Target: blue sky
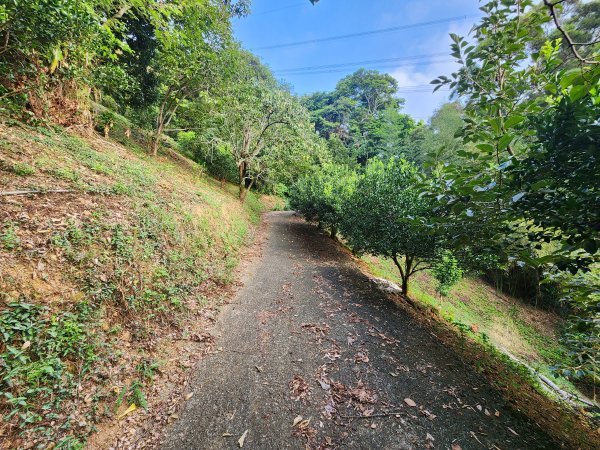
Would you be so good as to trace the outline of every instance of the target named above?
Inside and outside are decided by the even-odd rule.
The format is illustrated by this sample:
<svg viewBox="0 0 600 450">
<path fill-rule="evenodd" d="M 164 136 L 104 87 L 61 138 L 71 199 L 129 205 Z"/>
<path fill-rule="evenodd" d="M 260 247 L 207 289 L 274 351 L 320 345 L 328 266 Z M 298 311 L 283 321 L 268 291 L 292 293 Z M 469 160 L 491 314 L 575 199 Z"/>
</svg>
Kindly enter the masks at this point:
<svg viewBox="0 0 600 450">
<path fill-rule="evenodd" d="M 361 65 L 314 70 L 310 73 L 286 73 L 281 71 L 288 69 L 397 58 L 393 61 L 362 64 L 367 68 L 377 69 L 392 74 L 400 84 L 400 96 L 407 100 L 404 111 L 419 119 L 427 119 L 440 104 L 447 100 L 447 92 L 431 93 L 428 83 L 438 75 L 449 74 L 457 67 L 449 55 L 449 32 L 466 35 L 479 16 L 479 0 L 322 0 L 313 7 L 308 0 L 253 0 L 252 13 L 249 17 L 234 20 L 235 35 L 245 48 L 252 51 L 274 70 L 277 77 L 290 84 L 295 93 L 302 94 L 322 90 L 332 90 L 339 79 L 359 68 Z M 406 26 L 434 21 L 439 23 L 380 34 L 287 47 L 267 49 L 260 47 L 317 39 L 385 28 Z M 468 18 L 441 22 L 446 18 Z"/>
</svg>

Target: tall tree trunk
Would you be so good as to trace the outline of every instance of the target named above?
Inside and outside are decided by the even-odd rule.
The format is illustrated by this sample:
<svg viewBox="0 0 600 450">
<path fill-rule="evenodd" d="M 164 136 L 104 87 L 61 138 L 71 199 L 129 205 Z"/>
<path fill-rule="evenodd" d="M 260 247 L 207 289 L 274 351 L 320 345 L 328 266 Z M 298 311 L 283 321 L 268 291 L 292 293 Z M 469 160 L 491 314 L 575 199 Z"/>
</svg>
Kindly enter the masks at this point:
<svg viewBox="0 0 600 450">
<path fill-rule="evenodd" d="M 243 161 L 238 165 L 239 181 L 239 199 L 243 202 L 247 193 L 245 184 L 246 182 L 246 168 L 247 166 L 245 161 Z"/>
<path fill-rule="evenodd" d="M 409 281 L 408 277 L 402 277 L 402 282 L 401 286 L 402 292 L 404 296 L 408 296 L 409 288 Z"/>
<path fill-rule="evenodd" d="M 179 106 L 179 102 L 174 104 L 174 99 L 169 98 L 173 88 L 169 88 L 159 109 L 159 113 L 156 122 L 157 125 L 155 134 L 152 140 L 152 152 L 153 156 L 157 156 L 158 150 L 160 146 L 160 140 L 165 127 L 169 125 Z"/>
<path fill-rule="evenodd" d="M 156 121 L 156 129 L 154 134 L 151 140 L 151 147 L 152 155 L 156 157 L 157 155 L 160 144 L 160 137 L 161 137 L 165 122 L 165 112 L 168 99 L 171 88 L 169 88 L 165 97 L 160 106 L 158 114 Z"/>
<path fill-rule="evenodd" d="M 331 239 L 336 240 L 337 236 L 337 230 L 335 226 L 331 226 L 330 231 L 330 235 Z"/>
<path fill-rule="evenodd" d="M 164 125 L 164 123 L 160 122 L 152 138 L 152 154 L 155 158 L 157 155 L 160 144 L 160 139 L 163 131 Z"/>
<path fill-rule="evenodd" d="M 414 257 L 404 257 L 403 262 L 404 264 L 401 263 L 396 254 L 392 258 L 400 273 L 402 282 L 401 288 L 404 296 L 408 297 L 409 289 L 409 279 L 413 272 L 413 267 Z"/>
</svg>

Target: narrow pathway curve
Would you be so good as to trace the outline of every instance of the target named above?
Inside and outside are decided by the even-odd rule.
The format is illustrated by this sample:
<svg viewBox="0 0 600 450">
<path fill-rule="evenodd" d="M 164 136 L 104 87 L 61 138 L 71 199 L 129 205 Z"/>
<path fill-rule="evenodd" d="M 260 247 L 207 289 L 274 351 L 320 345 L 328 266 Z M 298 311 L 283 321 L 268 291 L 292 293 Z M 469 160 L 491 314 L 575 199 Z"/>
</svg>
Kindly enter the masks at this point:
<svg viewBox="0 0 600 450">
<path fill-rule="evenodd" d="M 290 213 L 270 213 L 268 217 L 267 240 L 262 258 L 253 265 L 251 274 L 232 302 L 221 314 L 217 331 L 216 352 L 200 362 L 192 387 L 194 394 L 169 432 L 163 450 L 240 448 L 238 441 L 247 429 L 243 447 L 249 449 L 410 449 L 425 448 L 448 449 L 559 449 L 538 427 L 513 414 L 500 396 L 475 371 L 461 363 L 459 358 L 384 297 L 355 266 L 351 258 L 332 241 Z"/>
</svg>

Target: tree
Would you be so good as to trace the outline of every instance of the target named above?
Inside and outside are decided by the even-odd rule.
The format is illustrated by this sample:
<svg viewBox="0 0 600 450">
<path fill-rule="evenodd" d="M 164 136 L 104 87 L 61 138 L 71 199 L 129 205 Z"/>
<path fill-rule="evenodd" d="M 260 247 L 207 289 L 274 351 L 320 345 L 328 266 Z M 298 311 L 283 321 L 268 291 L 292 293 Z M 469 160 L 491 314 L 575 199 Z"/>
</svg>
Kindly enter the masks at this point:
<svg viewBox="0 0 600 450">
<path fill-rule="evenodd" d="M 162 134 L 165 128 L 170 124 L 178 110 L 190 100 L 207 93 L 223 73 L 228 54 L 227 50 L 231 43 L 231 33 L 229 21 L 229 11 L 223 7 L 204 0 L 191 0 L 182 4 L 180 8 L 173 10 L 167 23 L 156 24 L 156 37 L 159 43 L 152 67 L 159 81 L 159 102 L 155 130 L 151 145 L 153 155 L 157 154 Z"/>
<path fill-rule="evenodd" d="M 320 227 L 329 228 L 331 237 L 335 239 L 338 231 L 348 211 L 346 207 L 347 202 L 354 192 L 357 180 L 357 173 L 347 167 L 334 164 L 327 164 L 313 170 L 294 184 L 290 193 L 290 204 L 291 208 L 303 214 L 306 220 L 320 223 Z"/>
<path fill-rule="evenodd" d="M 54 89 L 61 98 L 68 91 L 72 92 L 83 86 L 84 77 L 89 75 L 89 69 L 101 59 L 115 59 L 117 50 L 125 51 L 127 46 L 115 38 L 114 31 L 120 27 L 120 9 L 111 2 L 92 0 L 73 2 L 62 0 L 41 0 L 33 2 L 5 2 L 0 9 L 0 102 L 19 113 L 26 107 L 38 115 L 44 115 L 48 109 L 49 93 Z"/>
<path fill-rule="evenodd" d="M 338 82 L 335 92 L 337 97 L 341 97 L 348 98 L 354 101 L 357 109 L 364 109 L 367 115 L 372 117 L 391 106 L 399 108 L 399 101 L 395 96 L 398 90 L 398 84 L 395 78 L 388 74 L 382 74 L 374 70 L 359 69 L 352 74 L 347 76 Z"/>
<path fill-rule="evenodd" d="M 390 74 L 383 74 L 373 70 L 360 69 L 354 73 L 340 80 L 333 92 L 318 92 L 303 98 L 304 105 L 309 109 L 317 131 L 321 136 L 329 140 L 334 136 L 331 142 L 336 144 L 340 141 L 344 144 L 346 155 L 339 155 L 342 162 L 347 158 L 353 159 L 364 166 L 371 157 L 398 154 L 399 148 L 415 125 L 413 118 L 399 111 L 404 100 L 396 97 L 398 86 L 397 82 Z"/>
<path fill-rule="evenodd" d="M 531 1 L 491 1 L 482 7 L 485 16 L 475 28 L 472 40 L 453 35 L 452 53 L 462 67 L 450 77 L 442 76 L 432 82 L 438 86 L 448 85 L 466 101 L 465 124 L 461 132 L 465 142 L 471 143 L 478 150 L 462 149 L 460 155 L 471 160 L 470 165 L 444 167 L 430 193 L 449 214 L 444 218 L 451 222 L 464 221 L 464 231 L 457 230 L 455 241 L 506 242 L 503 251 L 508 258 L 550 280 L 568 278 L 567 271 L 577 275 L 576 282 L 563 283 L 565 299 L 578 315 L 571 319 L 567 339 L 573 352 L 572 367 L 596 380 L 598 354 L 588 350 L 599 347 L 597 327 L 593 326 L 595 303 L 581 300 L 596 293 L 596 279 L 584 274 L 598 270 L 600 218 L 600 127 L 598 122 L 600 99 L 600 58 L 593 42 L 579 42 L 571 35 L 569 23 L 587 19 L 563 15 L 567 2 L 545 0 L 539 8 Z M 541 36 L 561 38 L 531 45 L 533 40 Z M 488 233 L 488 227 L 495 227 L 496 233 Z"/>
<path fill-rule="evenodd" d="M 457 153 L 464 148 L 464 144 L 461 139 L 456 137 L 456 133 L 462 129 L 463 125 L 463 107 L 457 102 L 446 103 L 436 110 L 430 120 L 428 125 L 418 132 L 422 134 L 413 136 L 416 146 L 411 152 L 410 156 L 414 162 L 423 167 L 433 168 L 441 164 L 452 163 L 457 162 L 460 158 Z"/>
<path fill-rule="evenodd" d="M 228 85 L 215 126 L 218 139 L 226 143 L 236 162 L 239 182 L 239 196 L 242 202 L 253 185 L 267 177 L 270 169 L 275 164 L 280 163 L 286 166 L 293 166 L 299 154 L 310 155 L 314 149 L 314 129 L 309 120 L 308 112 L 297 99 L 281 86 L 277 84 L 270 73 L 253 58 L 245 54 L 241 54 L 232 80 Z"/>
<path fill-rule="evenodd" d="M 598 128 L 595 119 L 600 73 L 600 64 L 585 64 L 576 70 L 560 69 L 560 45 L 547 42 L 540 52 L 529 55 L 527 51 L 533 29 L 539 30 L 552 19 L 544 10 L 532 10 L 523 21 L 523 7 L 531 7 L 532 2 L 499 3 L 491 2 L 482 8 L 488 14 L 475 29 L 475 42 L 472 46 L 463 38 L 454 35 L 453 54 L 463 66 L 451 78 L 441 77 L 433 82 L 439 86 L 447 84 L 456 89 L 456 93 L 467 100 L 465 124 L 461 132 L 466 142 L 472 142 L 478 151 L 463 149 L 460 156 L 473 160 L 473 164 L 449 169 L 440 185 L 449 187 L 440 198 L 464 218 L 467 211 L 476 219 L 484 223 L 506 221 L 530 230 L 528 235 L 536 247 L 544 242 L 555 241 L 563 244 L 562 249 L 545 258 L 545 263 L 554 263 L 561 269 L 576 270 L 590 264 L 592 254 L 572 254 L 575 249 L 597 248 L 596 239 L 598 228 L 597 208 L 587 209 L 590 213 L 582 226 L 581 213 L 591 201 L 594 205 L 599 188 L 596 163 L 598 147 L 595 143 Z M 522 258 L 528 258 L 531 253 L 527 246 L 523 246 Z M 550 129 L 546 126 L 549 122 L 555 125 Z M 531 56 L 533 63 L 527 64 Z M 546 188 L 552 185 L 556 190 Z"/>
<path fill-rule="evenodd" d="M 371 161 L 367 167 L 364 174 L 360 177 L 354 193 L 348 201 L 345 215 L 341 227 L 341 231 L 354 251 L 361 253 L 365 252 L 392 259 L 401 274 L 403 294 L 408 295 L 410 278 L 417 272 L 431 268 L 430 263 L 435 259 L 439 244 L 429 224 L 432 210 L 428 201 L 421 197 L 417 182 L 417 169 L 405 160 L 393 159 L 387 163 L 377 160 Z"/>
<path fill-rule="evenodd" d="M 553 1 L 550 5 L 555 4 L 557 12 L 560 7 L 560 15 L 559 22 L 572 41 L 576 43 L 575 48 L 582 58 L 590 58 L 600 50 L 600 0 L 594 0 L 590 1 L 574 0 L 560 2 Z M 559 51 L 559 57 L 563 63 L 560 67 L 577 68 L 579 62 L 562 33 L 557 27 L 551 27 L 531 35 L 529 46 L 532 52 L 540 52 L 547 41 L 552 42 L 559 40 L 564 42 Z M 548 5 L 541 1 L 534 9 L 535 13 L 543 12 L 548 9 Z"/>
</svg>

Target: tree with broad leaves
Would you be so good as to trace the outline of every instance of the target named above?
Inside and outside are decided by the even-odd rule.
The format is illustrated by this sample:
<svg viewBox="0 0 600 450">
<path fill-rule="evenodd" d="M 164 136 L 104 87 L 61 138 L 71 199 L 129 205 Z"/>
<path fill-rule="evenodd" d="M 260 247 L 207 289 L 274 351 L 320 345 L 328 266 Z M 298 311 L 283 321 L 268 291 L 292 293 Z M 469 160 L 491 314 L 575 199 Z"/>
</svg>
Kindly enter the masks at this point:
<svg viewBox="0 0 600 450">
<path fill-rule="evenodd" d="M 326 164 L 321 167 L 317 167 L 295 183 L 290 192 L 290 204 L 291 208 L 301 213 L 307 221 L 318 222 L 322 228 L 329 229 L 331 237 L 335 239 L 341 223 L 345 220 L 347 202 L 354 192 L 357 180 L 357 173 L 345 166 L 333 164 Z"/>
<path fill-rule="evenodd" d="M 565 298 L 576 313 L 570 321 L 589 333 L 573 333 L 569 339 L 573 354 L 573 362 L 579 369 L 570 371 L 597 379 L 600 344 L 596 327 L 586 326 L 599 320 L 596 303 L 583 301 L 589 288 L 582 273 L 597 271 L 600 254 L 600 137 L 600 54 L 593 48 L 594 42 L 579 42 L 571 35 L 563 13 L 568 2 L 561 0 L 544 0 L 541 7 L 530 0 L 492 0 L 481 8 L 485 15 L 474 29 L 471 38 L 452 35 L 452 53 L 461 68 L 450 76 L 442 76 L 432 82 L 437 88 L 447 85 L 466 101 L 465 125 L 461 131 L 462 139 L 477 148 L 461 150 L 461 156 L 472 161 L 468 165 L 444 167 L 429 190 L 439 207 L 449 213 L 440 221 L 464 224 L 462 233 L 455 229 L 455 246 L 471 242 L 489 243 L 488 248 L 498 248 L 497 242 L 508 242 L 500 247 L 505 258 L 532 269 L 550 279 L 577 273 L 578 283 L 567 283 Z M 560 37 L 532 47 L 532 40 L 544 35 L 547 27 L 555 27 L 548 37 Z"/>
<path fill-rule="evenodd" d="M 229 20 L 229 10 L 220 5 L 204 0 L 188 0 L 172 10 L 168 21 L 157 25 L 155 33 L 159 44 L 151 69 L 159 80 L 159 101 L 155 128 L 151 145 L 152 155 L 157 154 L 163 132 L 169 125 L 175 116 L 179 108 L 186 105 L 190 100 L 206 94 L 225 71 L 224 67 L 228 62 L 228 49 L 231 45 L 231 32 Z"/>
<path fill-rule="evenodd" d="M 231 153 L 236 163 L 238 174 L 240 200 L 244 201 L 249 190 L 262 180 L 267 178 L 272 167 L 279 164 L 279 170 L 285 173 L 286 167 L 295 166 L 310 157 L 319 148 L 315 143 L 316 136 L 307 111 L 293 95 L 275 81 L 269 71 L 250 55 L 240 53 L 231 76 L 223 93 L 222 101 L 216 112 L 215 134 L 216 141 L 225 144 Z"/>
<path fill-rule="evenodd" d="M 402 291 L 407 296 L 409 292 L 409 281 L 415 273 L 431 268 L 431 262 L 435 260 L 439 245 L 433 230 L 429 225 L 432 211 L 430 203 L 421 196 L 417 181 L 417 169 L 405 160 L 393 159 L 386 163 L 376 159 L 371 161 L 358 181 L 354 193 L 348 201 L 344 218 L 341 225 L 341 231 L 354 251 L 361 253 L 367 253 L 390 258 L 398 268 L 402 281 Z"/>
</svg>

